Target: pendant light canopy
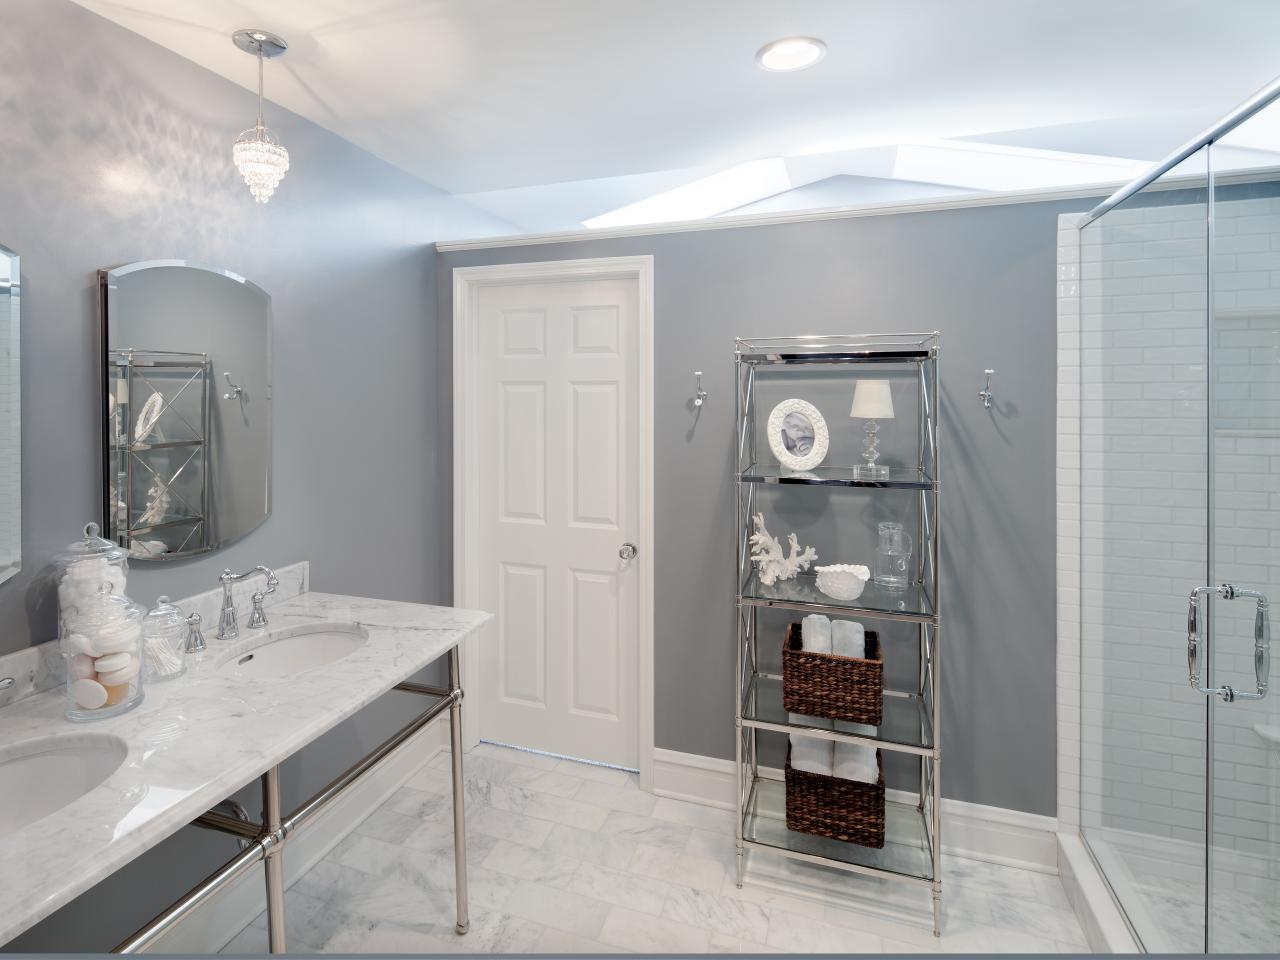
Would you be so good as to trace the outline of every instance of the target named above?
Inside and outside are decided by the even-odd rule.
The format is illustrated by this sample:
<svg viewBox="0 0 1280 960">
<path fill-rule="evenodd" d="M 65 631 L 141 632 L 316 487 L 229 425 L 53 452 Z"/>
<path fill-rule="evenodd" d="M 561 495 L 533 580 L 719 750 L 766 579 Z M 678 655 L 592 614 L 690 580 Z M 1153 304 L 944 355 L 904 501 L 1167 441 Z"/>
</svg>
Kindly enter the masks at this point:
<svg viewBox="0 0 1280 960">
<path fill-rule="evenodd" d="M 237 30 L 232 36 L 236 47 L 258 58 L 258 115 L 256 125 L 242 132 L 233 144 L 233 160 L 249 188 L 256 202 L 266 204 L 289 169 L 289 154 L 276 136 L 265 125 L 263 118 L 263 61 L 283 55 L 287 51 L 287 44 L 283 39 L 267 31 L 256 29 Z"/>
</svg>

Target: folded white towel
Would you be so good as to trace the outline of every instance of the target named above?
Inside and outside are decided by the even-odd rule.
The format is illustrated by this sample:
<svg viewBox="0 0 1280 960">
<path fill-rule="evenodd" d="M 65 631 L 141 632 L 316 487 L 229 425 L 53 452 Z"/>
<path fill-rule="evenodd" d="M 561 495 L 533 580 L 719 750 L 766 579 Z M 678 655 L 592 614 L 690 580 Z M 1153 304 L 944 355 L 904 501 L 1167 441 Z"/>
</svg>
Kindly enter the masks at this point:
<svg viewBox="0 0 1280 960">
<path fill-rule="evenodd" d="M 830 654 L 832 650 L 832 628 L 830 619 L 824 615 L 814 614 L 802 618 L 802 649 L 806 652 L 825 653 Z"/>
<path fill-rule="evenodd" d="M 836 743 L 833 757 L 833 775 L 841 779 L 873 784 L 878 782 L 878 767 L 875 748 L 870 746 L 856 744 Z"/>
<path fill-rule="evenodd" d="M 865 657 L 865 629 L 863 624 L 853 621 L 837 619 L 831 622 L 832 652 L 836 655 L 860 659 Z"/>
<path fill-rule="evenodd" d="M 879 773 L 875 747 L 861 744 L 836 743 L 833 758 L 833 776 L 843 779 L 874 784 L 878 782 Z M 873 737 L 877 735 L 878 729 L 873 726 L 842 721 L 834 723 L 834 728 L 839 731 Z"/>
<path fill-rule="evenodd" d="M 829 741 L 801 737 L 793 735 L 791 739 L 791 766 L 795 769 L 810 773 L 832 776 L 834 759 L 833 744 Z"/>
</svg>

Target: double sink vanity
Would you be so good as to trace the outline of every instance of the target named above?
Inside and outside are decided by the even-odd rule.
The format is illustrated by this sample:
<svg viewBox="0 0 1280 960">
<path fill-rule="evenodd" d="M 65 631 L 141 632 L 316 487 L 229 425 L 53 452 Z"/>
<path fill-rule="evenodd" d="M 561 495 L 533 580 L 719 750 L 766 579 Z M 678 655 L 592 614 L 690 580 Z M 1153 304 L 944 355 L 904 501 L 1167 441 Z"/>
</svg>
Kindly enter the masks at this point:
<svg viewBox="0 0 1280 960">
<path fill-rule="evenodd" d="M 175 582 L 170 560 L 212 587 L 219 564 L 199 560 L 263 527 L 272 514 L 272 311 L 267 293 L 235 272 L 178 260 L 154 260 L 99 271 L 100 331 L 95 348 L 101 387 L 98 407 L 83 414 L 86 470 L 101 469 L 101 501 L 78 508 L 101 519 L 85 527 L 86 539 L 59 557 L 22 555 L 18 367 L 21 271 L 18 255 L 0 246 L 0 589 L 23 595 L 27 633 L 51 640 L 0 656 L 0 946 L 10 941 L 189 824 L 235 837 L 239 853 L 174 902 L 140 905 L 155 918 L 116 946 L 118 953 L 170 947 L 182 920 L 263 865 L 270 950 L 285 952 L 284 865 L 294 835 L 313 837 L 294 856 L 336 841 L 330 829 L 306 830 L 327 809 L 342 823 L 388 780 L 430 757 L 428 723 L 450 714 L 458 933 L 468 927 L 458 644 L 489 618 L 480 612 L 311 592 L 308 564 L 216 577 L 221 587 L 169 605 L 161 594 Z M 370 753 L 353 757 L 336 746 L 324 759 L 344 772 L 292 811 L 281 808 L 280 764 L 383 696 L 411 699 L 417 716 Z M 260 780 L 262 821 L 256 822 L 230 797 Z M 447 659 L 446 682 L 433 686 L 410 679 L 441 658 Z M 256 551 L 274 542 L 268 527 L 242 547 Z M 278 520 L 283 537 L 297 539 L 297 514 Z M 56 596 L 58 623 L 47 615 Z"/>
<path fill-rule="evenodd" d="M 457 645 L 489 618 L 480 612 L 310 592 L 304 566 L 267 605 L 268 623 L 226 642 L 210 635 L 204 652 L 191 655 L 186 676 L 148 686 L 143 704 L 128 713 L 90 724 L 69 724 L 60 685 L 32 693 L 0 709 L 0 903 L 0 943 L 6 942 L 186 825 L 222 830 L 249 842 L 240 854 L 115 949 L 121 953 L 146 949 L 201 903 L 262 861 L 265 865 L 269 933 L 273 953 L 285 951 L 282 862 L 291 836 L 347 788 L 441 713 L 450 713 L 459 933 L 468 927 Z M 295 810 L 280 810 L 279 764 L 391 689 L 422 697 L 426 706 L 417 718 Z M 261 777 L 265 823 L 247 822 L 214 809 L 222 800 Z M 449 660 L 449 685 L 431 688 L 408 680 L 441 656 Z M 181 603 L 184 609 L 209 610 L 216 593 Z"/>
</svg>

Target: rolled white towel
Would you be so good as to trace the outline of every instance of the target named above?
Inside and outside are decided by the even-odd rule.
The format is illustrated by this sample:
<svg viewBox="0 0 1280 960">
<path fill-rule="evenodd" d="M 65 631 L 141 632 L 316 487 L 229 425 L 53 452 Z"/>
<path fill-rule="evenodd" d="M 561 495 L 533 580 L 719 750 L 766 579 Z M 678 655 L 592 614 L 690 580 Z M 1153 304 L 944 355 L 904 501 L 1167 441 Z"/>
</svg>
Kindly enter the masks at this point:
<svg viewBox="0 0 1280 960">
<path fill-rule="evenodd" d="M 875 747 L 858 744 L 836 743 L 833 758 L 833 776 L 843 779 L 874 784 L 878 782 L 878 767 Z"/>
<path fill-rule="evenodd" d="M 823 653 L 830 654 L 832 650 L 832 628 L 830 619 L 824 615 L 814 614 L 802 618 L 802 649 L 806 652 Z"/>
<path fill-rule="evenodd" d="M 837 655 L 847 657 L 860 659 L 865 657 L 865 630 L 864 625 L 855 621 L 843 620 L 838 619 L 831 622 L 831 630 L 832 652 Z"/>
<path fill-rule="evenodd" d="M 875 747 L 861 744 L 836 743 L 833 758 L 833 776 L 843 779 L 874 784 L 878 782 L 879 773 Z M 873 737 L 879 732 L 875 726 L 839 721 L 834 724 L 834 728 L 839 731 Z"/>
<path fill-rule="evenodd" d="M 829 741 L 791 735 L 791 753 L 790 762 L 793 769 L 832 777 L 834 760 L 833 744 Z"/>
</svg>

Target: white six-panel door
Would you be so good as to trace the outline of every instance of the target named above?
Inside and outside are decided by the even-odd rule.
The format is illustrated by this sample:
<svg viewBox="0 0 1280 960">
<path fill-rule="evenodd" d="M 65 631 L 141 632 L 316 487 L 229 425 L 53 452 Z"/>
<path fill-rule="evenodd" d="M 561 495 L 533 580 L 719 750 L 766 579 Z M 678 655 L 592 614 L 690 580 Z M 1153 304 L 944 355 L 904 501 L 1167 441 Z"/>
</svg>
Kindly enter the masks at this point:
<svg viewBox="0 0 1280 960">
<path fill-rule="evenodd" d="M 479 431 L 462 442 L 475 444 L 470 477 L 478 510 L 475 566 L 478 604 L 496 615 L 480 639 L 480 737 L 489 740 L 635 768 L 639 765 L 637 682 L 639 563 L 619 556 L 626 545 L 642 541 L 639 528 L 640 394 L 636 279 L 578 279 L 561 281 L 513 283 L 479 288 L 475 298 L 474 419 Z"/>
</svg>

